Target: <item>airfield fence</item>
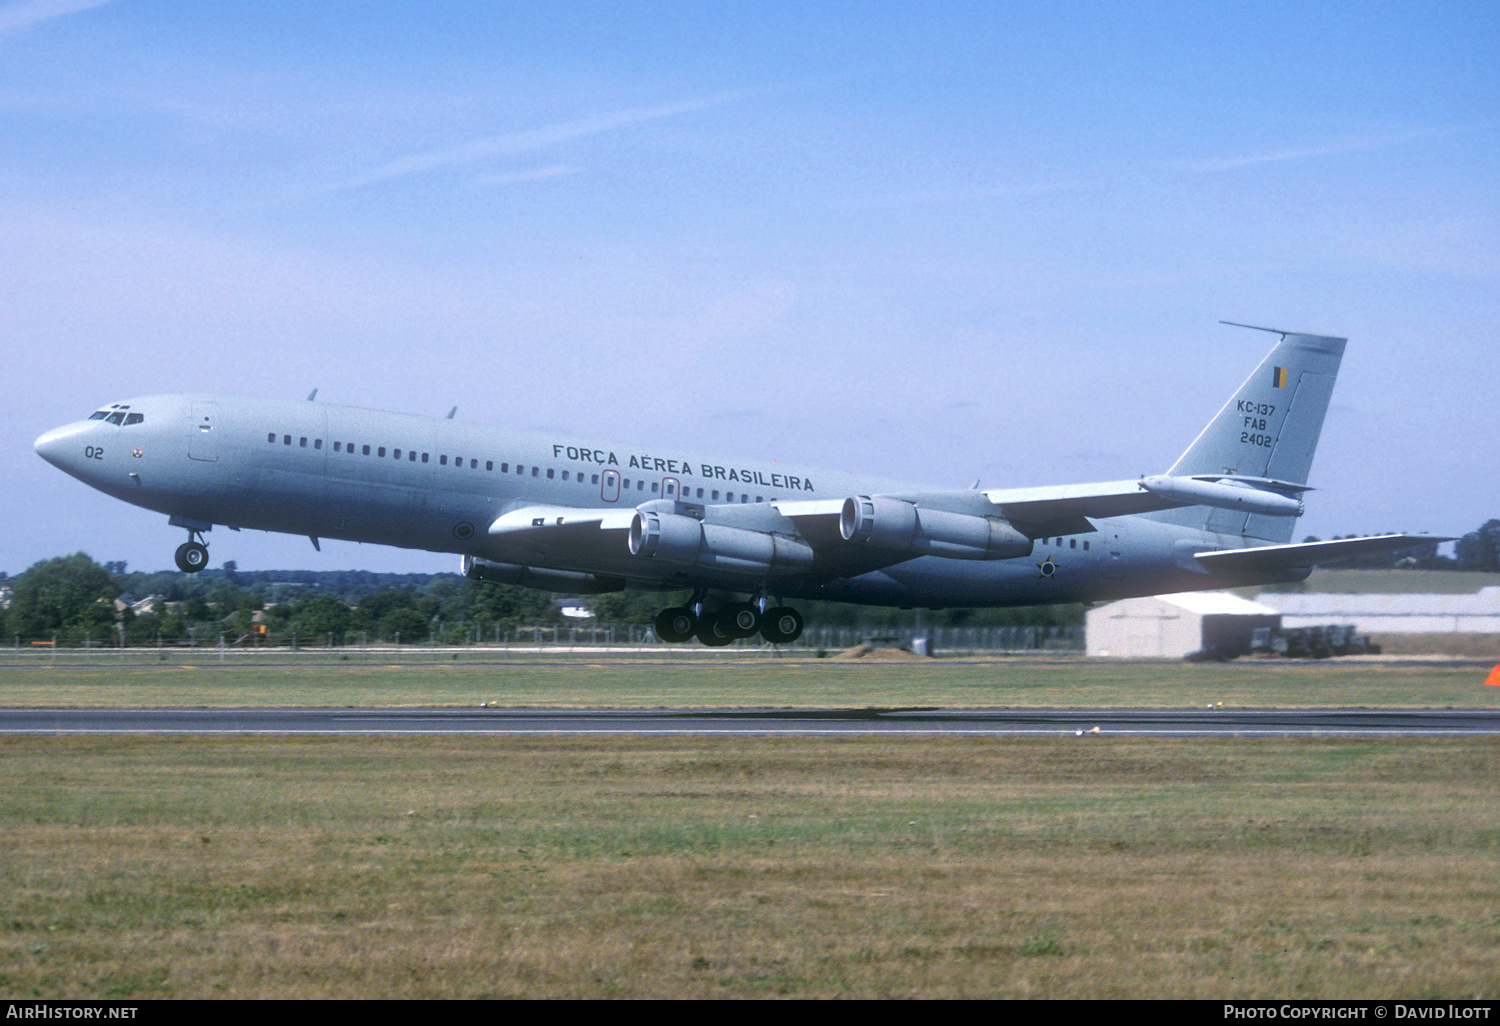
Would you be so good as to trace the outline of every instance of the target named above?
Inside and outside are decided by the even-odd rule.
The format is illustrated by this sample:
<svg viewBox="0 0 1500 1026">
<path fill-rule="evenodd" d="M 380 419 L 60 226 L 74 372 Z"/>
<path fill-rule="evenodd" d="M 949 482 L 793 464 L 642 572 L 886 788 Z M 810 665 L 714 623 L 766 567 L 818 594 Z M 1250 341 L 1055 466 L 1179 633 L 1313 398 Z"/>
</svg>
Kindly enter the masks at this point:
<svg viewBox="0 0 1500 1026">
<path fill-rule="evenodd" d="M 495 627 L 449 623 L 417 643 L 353 633 L 302 638 L 294 634 L 238 638 L 199 629 L 190 639 L 125 644 L 116 634 L 96 639 L 89 634 L 31 639 L 14 636 L 10 645 L 0 646 L 0 665 L 107 664 L 155 658 L 161 661 L 243 661 L 249 656 L 295 657 L 300 661 L 354 662 L 425 659 L 460 660 L 505 654 L 609 653 L 617 656 L 709 655 L 748 655 L 773 651 L 799 655 L 831 656 L 864 644 L 876 649 L 901 649 L 938 657 L 1047 651 L 1078 652 L 1084 651 L 1084 627 L 961 627 L 887 628 L 823 626 L 809 627 L 795 643 L 773 646 L 757 638 L 738 640 L 727 646 L 711 648 L 695 643 L 667 644 L 659 640 L 651 627 L 633 624 L 562 625 L 503 630 Z"/>
</svg>

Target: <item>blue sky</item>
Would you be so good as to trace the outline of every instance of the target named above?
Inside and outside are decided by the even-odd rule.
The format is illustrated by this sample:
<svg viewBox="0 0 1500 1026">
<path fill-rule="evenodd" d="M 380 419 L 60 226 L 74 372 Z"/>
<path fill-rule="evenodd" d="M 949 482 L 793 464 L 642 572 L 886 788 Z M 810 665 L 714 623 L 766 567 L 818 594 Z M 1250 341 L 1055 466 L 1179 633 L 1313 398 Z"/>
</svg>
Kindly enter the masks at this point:
<svg viewBox="0 0 1500 1026">
<path fill-rule="evenodd" d="M 523 428 L 866 472 L 952 488 L 1118 479 L 1166 469 L 1265 352 L 1270 337 L 1218 325 L 1224 319 L 1351 338 L 1298 536 L 1406 530 L 1461 534 L 1500 514 L 1495 342 L 1500 303 L 1500 7 L 1492 3 L 240 3 L 14 0 L 0 3 L 0 333 L 9 400 L 1 413 L 0 571 L 79 549 L 141 569 L 167 568 L 181 532 L 57 473 L 30 450 L 35 436 L 107 402 L 154 392 L 211 392 L 365 405 Z M 248 568 L 452 569 L 452 557 L 218 530 L 212 556 Z"/>
</svg>

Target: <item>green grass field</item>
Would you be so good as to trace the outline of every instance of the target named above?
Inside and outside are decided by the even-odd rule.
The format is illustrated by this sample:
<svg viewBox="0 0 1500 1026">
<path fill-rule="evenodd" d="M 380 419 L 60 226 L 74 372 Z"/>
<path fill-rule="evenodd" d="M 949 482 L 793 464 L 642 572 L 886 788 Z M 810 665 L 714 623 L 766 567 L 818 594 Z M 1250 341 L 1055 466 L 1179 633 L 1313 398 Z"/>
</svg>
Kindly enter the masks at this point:
<svg viewBox="0 0 1500 1026">
<path fill-rule="evenodd" d="M 1200 706 L 1213 702 L 1242 706 L 1343 706 L 1494 707 L 1500 703 L 1500 688 L 1482 686 L 1490 668 L 1473 664 L 1419 664 L 1345 660 L 1317 663 L 1242 660 L 1227 664 L 1145 663 L 1077 658 L 883 662 L 755 657 L 644 659 L 550 653 L 521 657 L 462 652 L 456 658 L 374 655 L 397 663 L 280 656 L 250 664 L 217 662 L 212 652 L 174 652 L 168 664 L 151 653 L 127 653 L 123 660 L 108 652 L 92 665 L 33 663 L 0 666 L 0 706 L 267 706 L 461 705 L 659 707 L 666 706 L 799 707 Z"/>
<path fill-rule="evenodd" d="M 1491 740 L 1152 740 L 1107 737 L 1038 739 L 938 738 L 22 738 L 0 739 L 0 993 L 12 998 L 395 997 L 883 997 L 1494 998 L 1499 992 L 1500 749 Z M 1483 687 L 1486 667 L 1376 663 L 1129 664 L 1078 659 L 898 662 L 692 658 L 645 662 L 553 656 L 543 660 L 237 665 L 199 662 L 0 666 L 0 705 L 520 705 L 689 706 L 1384 705 L 1494 707 L 1500 689 Z"/>
</svg>

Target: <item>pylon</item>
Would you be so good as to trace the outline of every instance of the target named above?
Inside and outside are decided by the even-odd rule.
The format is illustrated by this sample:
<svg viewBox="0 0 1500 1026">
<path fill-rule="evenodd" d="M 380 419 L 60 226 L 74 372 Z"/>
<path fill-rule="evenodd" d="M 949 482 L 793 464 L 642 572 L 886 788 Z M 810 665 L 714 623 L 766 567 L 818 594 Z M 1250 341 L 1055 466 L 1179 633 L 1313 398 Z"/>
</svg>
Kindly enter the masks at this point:
<svg viewBox="0 0 1500 1026">
<path fill-rule="evenodd" d="M 1500 664 L 1497 664 L 1484 683 L 1488 686 L 1500 686 Z"/>
</svg>

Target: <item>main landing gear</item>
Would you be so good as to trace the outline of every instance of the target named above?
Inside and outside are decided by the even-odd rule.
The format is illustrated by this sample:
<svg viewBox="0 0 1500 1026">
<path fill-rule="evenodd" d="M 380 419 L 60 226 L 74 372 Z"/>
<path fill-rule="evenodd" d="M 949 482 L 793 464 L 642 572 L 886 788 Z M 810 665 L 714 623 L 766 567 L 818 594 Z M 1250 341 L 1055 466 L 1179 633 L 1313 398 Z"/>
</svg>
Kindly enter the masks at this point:
<svg viewBox="0 0 1500 1026">
<path fill-rule="evenodd" d="M 766 608 L 764 599 L 759 603 L 731 603 L 712 613 L 703 611 L 701 599 L 696 597 L 687 604 L 662 610 L 655 619 L 655 630 L 661 640 L 671 643 L 685 642 L 696 636 L 703 645 L 714 647 L 727 645 L 736 639 L 748 638 L 758 633 L 767 641 L 777 645 L 795 641 L 803 633 L 804 623 L 802 615 L 791 607 L 777 606 Z"/>
</svg>

